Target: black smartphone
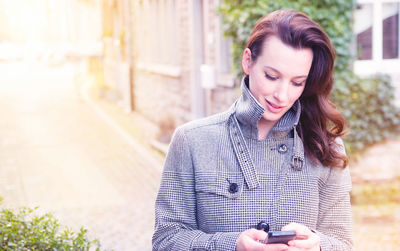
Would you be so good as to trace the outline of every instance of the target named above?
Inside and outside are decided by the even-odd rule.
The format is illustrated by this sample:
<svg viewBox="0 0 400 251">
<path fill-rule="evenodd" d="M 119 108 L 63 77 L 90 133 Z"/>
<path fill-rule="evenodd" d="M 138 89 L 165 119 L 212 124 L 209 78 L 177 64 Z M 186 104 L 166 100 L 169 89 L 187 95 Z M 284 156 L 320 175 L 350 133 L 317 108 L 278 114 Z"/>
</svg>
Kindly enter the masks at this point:
<svg viewBox="0 0 400 251">
<path fill-rule="evenodd" d="M 294 231 L 270 231 L 269 233 L 268 231 L 268 236 L 265 241 L 265 243 L 270 244 L 277 243 L 288 244 L 289 241 L 292 240 L 296 239 L 296 232 Z"/>
</svg>

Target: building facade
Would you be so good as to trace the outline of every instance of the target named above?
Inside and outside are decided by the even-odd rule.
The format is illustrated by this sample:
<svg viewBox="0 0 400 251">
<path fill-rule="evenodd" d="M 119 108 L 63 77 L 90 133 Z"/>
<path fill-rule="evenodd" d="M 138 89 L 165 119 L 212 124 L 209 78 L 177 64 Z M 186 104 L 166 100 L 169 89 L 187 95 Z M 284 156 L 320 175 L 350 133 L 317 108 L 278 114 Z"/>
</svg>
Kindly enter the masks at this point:
<svg viewBox="0 0 400 251">
<path fill-rule="evenodd" d="M 136 1 L 132 7 L 133 14 L 134 62 L 134 92 L 135 108 L 154 121 L 159 122 L 174 119 L 177 124 L 196 118 L 203 117 L 225 109 L 237 96 L 233 87 L 233 80 L 229 73 L 230 69 L 229 49 L 230 47 L 221 34 L 219 17 L 215 14 L 219 1 L 209 0 L 178 1 L 174 0 L 154 0 L 152 1 Z"/>
<path fill-rule="evenodd" d="M 145 0 L 141 1 L 117 0 L 104 0 L 103 5 L 104 33 L 104 69 L 106 82 L 119 91 L 119 97 L 125 108 L 133 109 L 157 124 L 168 125 L 172 128 L 189 120 L 206 116 L 227 109 L 238 96 L 239 92 L 230 73 L 230 44 L 222 35 L 219 18 L 216 11 L 220 0 L 196 0 L 190 1 L 168 0 Z M 130 90 L 130 96 L 126 98 L 127 86 Z M 130 79 L 131 84 L 126 82 Z"/>
</svg>

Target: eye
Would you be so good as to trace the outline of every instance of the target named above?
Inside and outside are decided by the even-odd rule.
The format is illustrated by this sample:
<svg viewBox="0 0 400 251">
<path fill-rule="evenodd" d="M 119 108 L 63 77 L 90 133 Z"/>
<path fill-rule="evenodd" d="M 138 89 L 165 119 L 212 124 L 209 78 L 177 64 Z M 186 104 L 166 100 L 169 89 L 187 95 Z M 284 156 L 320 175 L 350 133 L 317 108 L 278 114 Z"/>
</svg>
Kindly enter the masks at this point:
<svg viewBox="0 0 400 251">
<path fill-rule="evenodd" d="M 267 73 L 265 73 L 266 78 L 270 80 L 274 81 L 278 79 L 278 77 L 276 77 L 272 76 Z"/>
<path fill-rule="evenodd" d="M 300 87 L 301 86 L 305 83 L 303 82 L 292 82 L 293 85 L 296 86 Z"/>
</svg>

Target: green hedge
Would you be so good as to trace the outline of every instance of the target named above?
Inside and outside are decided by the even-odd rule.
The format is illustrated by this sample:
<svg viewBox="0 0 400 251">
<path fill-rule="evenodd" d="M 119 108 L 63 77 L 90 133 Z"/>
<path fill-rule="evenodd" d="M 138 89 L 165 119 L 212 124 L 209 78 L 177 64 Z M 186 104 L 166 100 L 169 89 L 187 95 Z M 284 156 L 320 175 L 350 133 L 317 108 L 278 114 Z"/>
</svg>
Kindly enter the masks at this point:
<svg viewBox="0 0 400 251">
<path fill-rule="evenodd" d="M 344 117 L 348 120 L 350 127 L 350 132 L 345 139 L 347 143 L 347 150 L 351 153 L 356 153 L 361 151 L 373 143 L 380 142 L 388 138 L 396 136 L 400 133 L 400 110 L 394 106 L 394 90 L 390 78 L 386 75 L 376 75 L 367 79 L 363 79 L 353 76 L 346 79 L 340 78 L 336 80 L 334 94 L 332 98 L 333 102 L 339 105 L 343 113 Z"/>
<path fill-rule="evenodd" d="M 385 76 L 375 76 L 368 79 L 362 79 L 352 74 L 352 61 L 354 57 L 351 52 L 353 13 L 355 6 L 355 1 L 349 0 L 222 0 L 218 10 L 222 18 L 222 26 L 225 35 L 233 40 L 233 73 L 238 77 L 242 75 L 240 65 L 242 52 L 253 27 L 258 19 L 268 13 L 278 9 L 287 8 L 298 10 L 308 15 L 326 31 L 335 47 L 337 52 L 337 59 L 335 63 L 335 87 L 332 94 L 332 99 L 344 115 L 350 125 L 350 134 L 344 139 L 349 154 L 361 151 L 371 144 L 395 135 L 399 133 L 400 123 L 400 110 L 393 105 L 393 90 L 389 78 Z"/>
<path fill-rule="evenodd" d="M 96 250 L 99 250 L 100 245 L 97 240 L 89 240 L 86 235 L 87 231 L 82 227 L 78 233 L 75 233 L 65 228 L 61 231 L 60 226 L 56 218 L 49 214 L 38 216 L 35 213 L 36 209 L 23 208 L 19 210 L 3 209 L 0 213 L 0 250 L 41 250 L 56 251 L 60 250 L 67 251 L 75 251 L 79 250 L 86 251 L 93 247 L 97 246 Z"/>
</svg>

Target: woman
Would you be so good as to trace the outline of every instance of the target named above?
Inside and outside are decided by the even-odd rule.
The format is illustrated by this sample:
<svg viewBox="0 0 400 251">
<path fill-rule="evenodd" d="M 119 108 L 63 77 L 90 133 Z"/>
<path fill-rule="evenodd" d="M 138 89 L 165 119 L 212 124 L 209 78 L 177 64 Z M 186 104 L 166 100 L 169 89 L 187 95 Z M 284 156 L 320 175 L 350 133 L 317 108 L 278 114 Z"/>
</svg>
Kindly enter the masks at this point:
<svg viewBox="0 0 400 251">
<path fill-rule="evenodd" d="M 257 21 L 243 54 L 242 65 L 245 76 L 242 82 L 242 95 L 228 111 L 183 125 L 176 130 L 166 160 L 160 188 L 156 202 L 156 219 L 153 250 L 352 250 L 352 228 L 349 195 L 351 181 L 342 142 L 344 119 L 328 99 L 333 86 L 333 69 L 335 52 L 327 36 L 317 24 L 304 15 L 293 10 L 278 10 Z M 304 239 L 291 240 L 287 244 L 265 244 L 267 232 L 261 229 L 269 223 L 269 230 L 293 230 Z"/>
</svg>

